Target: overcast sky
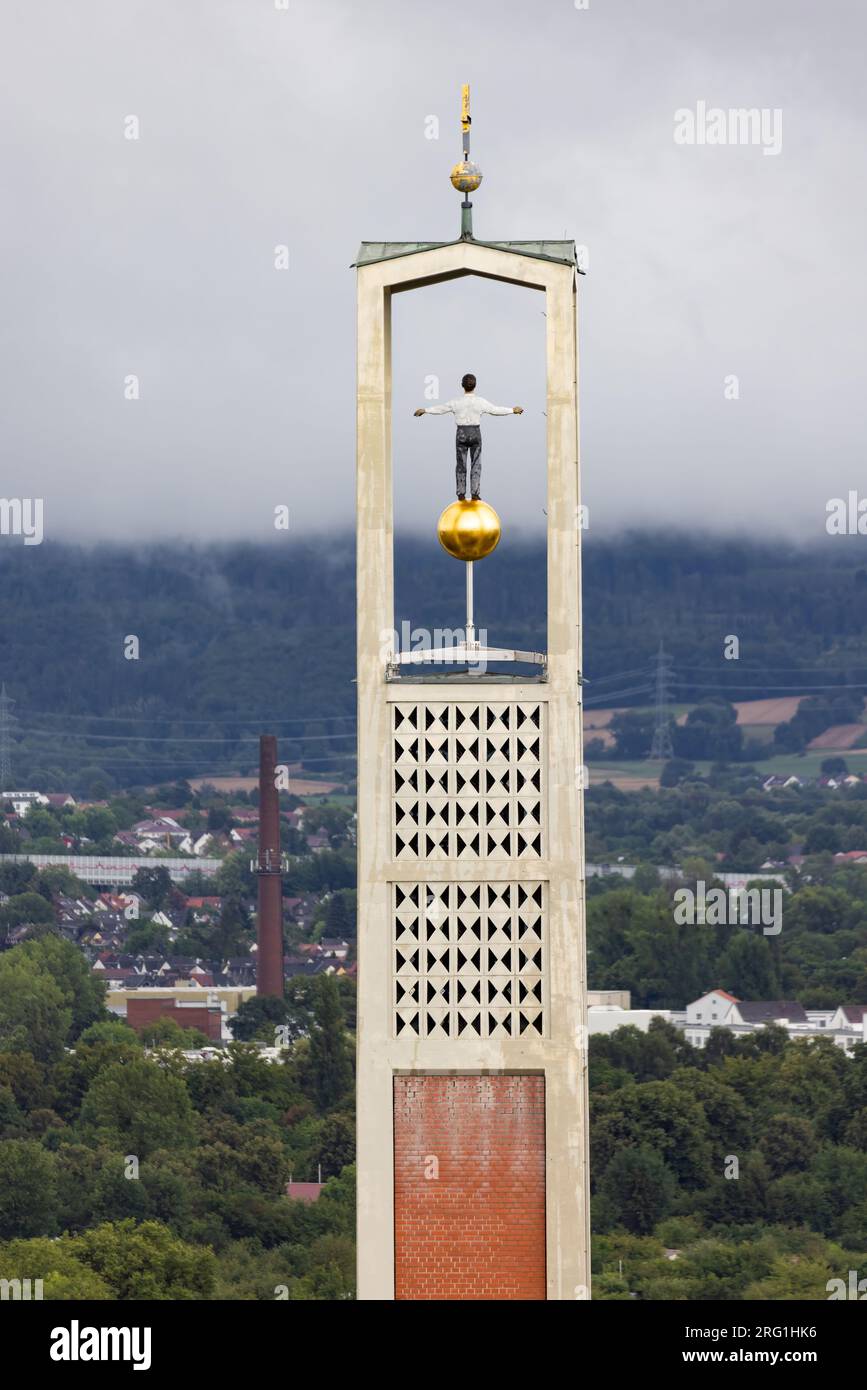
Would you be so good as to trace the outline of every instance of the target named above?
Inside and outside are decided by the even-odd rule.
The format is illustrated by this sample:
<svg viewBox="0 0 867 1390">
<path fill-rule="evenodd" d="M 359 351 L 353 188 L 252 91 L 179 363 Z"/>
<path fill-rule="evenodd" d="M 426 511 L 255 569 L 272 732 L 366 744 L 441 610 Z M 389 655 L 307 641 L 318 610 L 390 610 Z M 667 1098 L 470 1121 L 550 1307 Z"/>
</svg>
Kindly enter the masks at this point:
<svg viewBox="0 0 867 1390">
<path fill-rule="evenodd" d="M 592 533 L 655 524 L 822 537 L 827 499 L 866 487 L 865 438 L 865 12 L 854 0 L 590 0 L 586 10 L 567 0 L 366 0 L 185 0 L 3 0 L 0 150 L 4 212 L 1 234 L 2 496 L 44 497 L 46 537 L 143 539 L 182 534 L 198 539 L 273 537 L 273 507 L 288 504 L 295 533 L 350 524 L 354 506 L 354 261 L 361 239 L 450 239 L 459 233 L 459 199 L 447 177 L 459 153 L 460 83 L 472 86 L 473 152 L 485 179 L 474 199 L 475 233 L 484 239 L 571 237 L 588 249 L 589 272 L 579 286 L 582 467 Z M 483 490 L 513 527 L 544 523 L 544 324 L 541 295 L 467 279 L 399 299 L 395 307 L 395 470 L 398 525 L 431 527 L 453 491 L 452 422 L 411 416 L 431 375 L 446 400 L 468 369 L 494 402 L 525 405 L 525 415 L 485 422 Z M 700 104 L 781 111 L 782 148 L 676 144 L 674 112 Z M 274 269 L 274 246 L 289 246 L 289 270 Z M 139 378 L 140 400 L 124 399 L 127 376 Z M 738 377 L 739 400 L 725 399 L 725 377 Z"/>
</svg>

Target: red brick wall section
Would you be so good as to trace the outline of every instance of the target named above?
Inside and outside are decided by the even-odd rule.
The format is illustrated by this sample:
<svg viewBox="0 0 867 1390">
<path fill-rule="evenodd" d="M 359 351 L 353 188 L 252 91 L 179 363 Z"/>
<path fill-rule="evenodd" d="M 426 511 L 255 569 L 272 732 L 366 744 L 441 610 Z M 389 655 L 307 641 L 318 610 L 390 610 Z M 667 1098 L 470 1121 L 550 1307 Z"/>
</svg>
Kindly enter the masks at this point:
<svg viewBox="0 0 867 1390">
<path fill-rule="evenodd" d="M 178 1007 L 172 998 L 153 998 L 129 999 L 127 1005 L 127 1021 L 137 1032 L 164 1016 L 172 1018 L 181 1028 L 195 1028 L 213 1041 L 219 1041 L 221 1037 L 221 1010 L 207 1005 Z"/>
<path fill-rule="evenodd" d="M 543 1300 L 546 1296 L 545 1203 L 545 1082 L 541 1075 L 498 1074 L 490 1075 L 415 1075 L 394 1077 L 395 1297 L 399 1300 Z"/>
</svg>

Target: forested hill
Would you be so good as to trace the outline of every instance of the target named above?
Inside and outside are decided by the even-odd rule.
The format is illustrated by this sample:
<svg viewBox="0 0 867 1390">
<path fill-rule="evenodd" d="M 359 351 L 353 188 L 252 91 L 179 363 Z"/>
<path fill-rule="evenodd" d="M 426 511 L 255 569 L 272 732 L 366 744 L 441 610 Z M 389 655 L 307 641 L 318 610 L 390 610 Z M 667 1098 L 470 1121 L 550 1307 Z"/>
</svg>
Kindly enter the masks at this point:
<svg viewBox="0 0 867 1390">
<path fill-rule="evenodd" d="M 18 715 L 12 761 L 20 780 L 49 767 L 77 779 L 85 767 L 101 766 L 120 780 L 239 766 L 238 736 L 273 727 L 287 740 L 286 753 L 329 767 L 340 750 L 351 753 L 354 710 L 354 553 L 349 533 L 304 542 L 226 545 L 80 548 L 47 542 L 37 548 L 0 539 L 0 675 Z M 867 559 L 862 538 L 829 537 L 810 550 L 697 537 L 638 534 L 614 540 L 586 539 L 584 549 L 585 673 L 591 702 L 647 703 L 648 679 L 660 639 L 672 657 L 675 699 L 688 700 L 716 692 L 743 699 L 867 680 Z M 476 570 L 476 620 L 493 642 L 544 646 L 545 559 L 542 545 L 512 540 Z M 396 556 L 397 620 L 409 632 L 462 626 L 464 568 L 444 555 L 434 539 L 400 539 Z M 739 660 L 724 659 L 727 636 L 739 637 Z M 139 638 L 139 660 L 124 658 L 126 637 Z"/>
</svg>

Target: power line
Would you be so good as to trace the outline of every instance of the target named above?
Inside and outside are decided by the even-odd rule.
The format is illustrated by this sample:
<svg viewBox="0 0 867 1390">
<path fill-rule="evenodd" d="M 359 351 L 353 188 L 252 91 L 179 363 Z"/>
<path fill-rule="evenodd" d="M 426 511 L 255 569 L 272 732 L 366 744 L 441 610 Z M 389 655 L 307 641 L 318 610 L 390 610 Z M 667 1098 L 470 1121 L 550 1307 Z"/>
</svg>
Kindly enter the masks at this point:
<svg viewBox="0 0 867 1390">
<path fill-rule="evenodd" d="M 645 666 L 628 671 L 615 673 L 599 677 L 587 677 L 588 684 L 596 685 L 607 681 L 620 680 L 639 675 L 646 676 L 647 672 Z"/>
<path fill-rule="evenodd" d="M 219 719 L 195 720 L 169 714 L 159 715 L 108 715 L 68 714 L 59 712 L 33 711 L 33 717 L 39 719 L 60 719 L 65 723 L 70 720 L 82 720 L 97 722 L 128 723 L 138 724 L 145 723 L 171 723 L 214 726 L 220 727 Z M 235 720 L 227 717 L 226 723 L 236 727 L 247 726 L 259 728 L 266 724 L 270 726 L 283 723 L 307 724 L 314 723 L 346 722 L 357 723 L 357 715 L 329 715 L 321 714 L 278 720 L 265 716 L 255 720 Z"/>
<path fill-rule="evenodd" d="M 613 701 L 634 694 L 649 694 L 652 688 L 649 682 L 643 685 L 621 690 L 606 692 L 587 698 L 583 702 L 586 707 L 601 703 L 607 706 Z"/>
<path fill-rule="evenodd" d="M 238 760 L 229 758 L 210 760 L 205 774 L 200 771 L 201 763 L 197 760 L 181 755 L 175 758 L 161 758 L 138 754 L 133 754 L 130 759 L 122 761 L 101 758 L 97 749 L 69 749 L 55 756 L 57 762 L 62 763 L 68 772 L 77 767 L 92 765 L 103 771 L 129 774 L 139 772 L 147 773 L 147 780 L 151 780 L 150 770 L 170 778 L 179 776 L 178 768 L 189 767 L 191 772 L 183 774 L 182 780 L 208 775 L 219 776 L 238 775 Z M 307 771 L 313 771 L 318 764 L 332 766 L 336 763 L 342 764 L 350 755 L 346 753 L 335 752 L 333 759 L 321 755 L 307 761 L 304 770 L 291 774 L 303 780 Z M 32 758 L 55 758 L 52 753 L 35 750 Z M 251 759 L 249 766 L 255 770 L 248 775 L 255 776 L 256 766 Z"/>
<path fill-rule="evenodd" d="M 92 741 L 105 741 L 116 745 L 134 742 L 182 744 L 226 744 L 235 745 L 245 743 L 258 744 L 258 735 L 245 735 L 237 737 L 229 735 L 211 738 L 193 738 L 181 736 L 121 733 L 114 735 L 82 732 L 72 734 L 58 730 L 29 729 L 27 737 L 33 736 L 52 740 L 70 738 Z M 280 736 L 280 744 L 305 744 L 349 739 L 356 740 L 356 731 L 319 735 Z"/>
<path fill-rule="evenodd" d="M 867 689 L 867 683 L 856 683 L 824 685 L 807 685 L 783 686 L 767 685 L 749 686 L 733 679 L 728 688 L 718 682 L 714 684 L 701 684 L 689 681 L 673 681 L 676 687 L 684 689 L 707 689 L 719 691 L 732 690 L 766 690 L 805 694 L 815 691 L 829 690 L 844 693 L 848 690 Z"/>
<path fill-rule="evenodd" d="M 760 667 L 751 665 L 747 662 L 740 662 L 741 667 L 751 674 L 757 674 L 762 670 L 770 672 L 792 672 L 806 675 L 813 674 L 825 675 L 844 674 L 854 670 L 867 670 L 867 663 L 859 661 L 854 661 L 845 667 L 788 667 L 772 665 Z M 680 667 L 679 669 L 701 674 L 713 673 L 722 670 L 733 670 L 730 662 L 726 661 L 724 666 L 699 668 L 691 667 Z"/>
</svg>

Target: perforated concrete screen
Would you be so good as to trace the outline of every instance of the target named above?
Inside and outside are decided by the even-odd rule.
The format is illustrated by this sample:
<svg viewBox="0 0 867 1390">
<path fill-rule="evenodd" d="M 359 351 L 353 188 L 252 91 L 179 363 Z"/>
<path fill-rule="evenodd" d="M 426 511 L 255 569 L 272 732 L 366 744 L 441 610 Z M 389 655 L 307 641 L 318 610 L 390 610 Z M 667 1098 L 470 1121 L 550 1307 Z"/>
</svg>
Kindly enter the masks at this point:
<svg viewBox="0 0 867 1390">
<path fill-rule="evenodd" d="M 546 884 L 531 881 L 407 883 L 393 884 L 394 1035 L 459 1039 L 509 1037 L 544 1034 L 547 949 L 545 938 Z"/>
<path fill-rule="evenodd" d="M 544 705 L 538 703 L 438 702 L 393 705 L 394 827 L 394 859 L 539 859 L 544 854 Z"/>
</svg>

